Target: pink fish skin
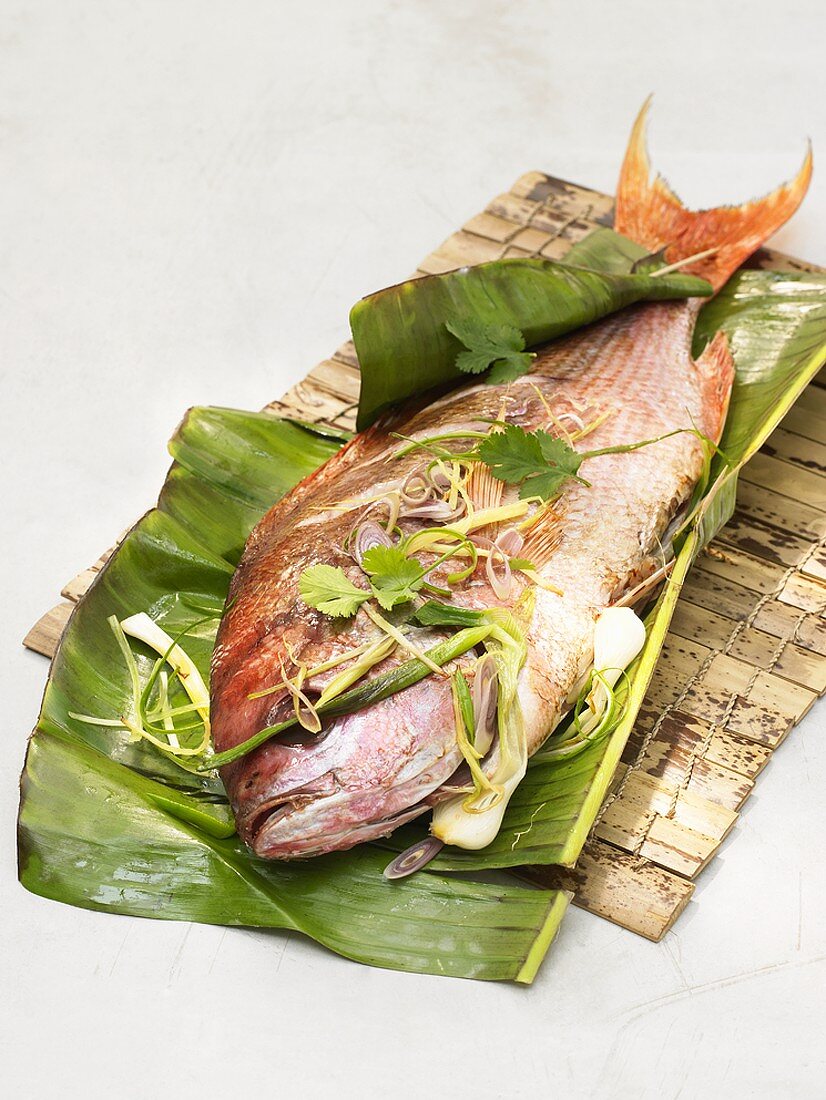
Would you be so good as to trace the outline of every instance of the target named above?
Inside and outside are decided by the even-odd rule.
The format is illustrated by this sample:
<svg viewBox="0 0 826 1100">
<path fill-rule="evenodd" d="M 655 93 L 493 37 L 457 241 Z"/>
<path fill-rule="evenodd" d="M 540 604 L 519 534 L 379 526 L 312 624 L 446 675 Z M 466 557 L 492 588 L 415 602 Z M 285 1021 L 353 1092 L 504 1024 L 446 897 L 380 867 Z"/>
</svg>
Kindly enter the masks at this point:
<svg viewBox="0 0 826 1100">
<path fill-rule="evenodd" d="M 606 417 L 578 446 L 587 451 L 637 442 L 694 426 L 715 440 L 723 430 L 734 367 L 724 337 L 717 337 L 696 362 L 690 349 L 698 302 L 642 304 L 540 350 L 530 373 L 508 386 L 468 385 L 429 405 L 411 404 L 361 434 L 269 511 L 251 534 L 231 586 L 228 609 L 219 629 L 211 677 L 212 730 L 216 752 L 231 748 L 292 713 L 292 700 L 283 694 L 249 698 L 280 680 L 282 668 L 312 667 L 381 635 L 363 611 L 349 620 L 333 620 L 306 606 L 299 594 L 298 579 L 305 567 L 321 563 L 341 567 L 354 583 L 363 585 L 364 577 L 343 543 L 377 496 L 399 488 L 421 460 L 415 453 L 401 457 L 397 432 L 413 438 L 465 430 L 500 415 L 528 430 L 549 426 L 549 417 Z M 269 742 L 221 772 L 243 840 L 261 857 L 290 860 L 343 849 L 387 834 L 431 807 L 463 760 L 456 741 L 450 683 L 433 674 L 415 686 L 359 712 L 331 721 L 320 738 Z M 561 595 L 538 586 L 527 635 L 528 656 L 518 682 L 530 753 L 536 751 L 564 711 L 570 693 L 592 660 L 594 622 L 600 613 L 658 566 L 663 534 L 690 496 L 705 458 L 701 441 L 688 431 L 639 450 L 590 458 L 579 469 L 589 486 L 573 483 L 528 534 L 522 555 L 535 562 L 542 579 L 561 589 Z M 715 254 L 687 267 L 719 288 L 734 269 L 789 217 L 804 196 L 811 170 L 810 156 L 795 179 L 760 201 L 693 214 L 682 206 L 659 177 L 651 181 L 644 141 L 644 110 L 634 127 L 618 188 L 617 229 L 653 251 L 667 244 L 670 263 L 716 247 Z M 456 604 L 477 608 L 501 605 L 481 568 L 452 597 Z M 444 635 L 420 630 L 415 642 L 426 649 Z M 506 602 L 513 605 L 527 582 L 520 574 Z M 331 673 L 303 685 L 308 694 L 321 690 Z M 407 655 L 397 652 L 370 674 L 392 667 Z M 402 519 L 405 534 L 432 522 Z M 516 487 L 506 486 L 501 502 L 517 499 Z M 361 503 L 346 512 L 337 507 L 343 501 Z"/>
</svg>

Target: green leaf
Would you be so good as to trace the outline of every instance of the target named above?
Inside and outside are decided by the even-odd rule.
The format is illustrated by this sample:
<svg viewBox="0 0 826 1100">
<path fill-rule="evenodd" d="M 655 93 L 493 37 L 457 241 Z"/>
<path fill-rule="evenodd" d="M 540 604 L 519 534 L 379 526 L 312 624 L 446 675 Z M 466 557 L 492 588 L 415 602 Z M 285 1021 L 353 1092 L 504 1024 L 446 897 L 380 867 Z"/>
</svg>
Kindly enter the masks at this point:
<svg viewBox="0 0 826 1100">
<path fill-rule="evenodd" d="M 176 461 L 160 494 L 158 508 L 192 530 L 216 553 L 234 565 L 239 561 L 248 533 L 271 503 L 330 457 L 350 434 L 327 428 L 311 430 L 267 414 L 216 408 L 198 408 L 188 411 L 168 447 Z"/>
<path fill-rule="evenodd" d="M 511 345 L 495 359 L 476 347 L 480 332 L 518 332 L 524 347 L 532 348 L 639 301 L 669 299 L 711 294 L 711 287 L 702 280 L 678 272 L 655 277 L 648 273 L 631 274 L 631 267 L 647 250 L 605 228 L 594 233 L 572 249 L 564 263 L 540 259 L 506 259 L 433 276 L 426 276 L 378 291 L 355 305 L 349 318 L 362 373 L 358 418 L 359 429 L 369 426 L 384 409 L 439 385 L 455 384 L 495 362 L 489 381 L 505 382 L 525 369 L 524 353 Z M 457 364 L 458 357 L 473 347 L 472 353 Z M 456 331 L 473 338 L 468 344 Z"/>
<path fill-rule="evenodd" d="M 542 470 L 523 485 L 520 491 L 521 498 L 536 495 L 547 501 L 557 496 L 568 479 L 576 476 L 582 461 L 583 457 L 567 444 L 564 440 L 552 437 L 546 432 L 540 429 L 535 434 L 539 440 L 541 452 L 548 469 Z"/>
<path fill-rule="evenodd" d="M 362 567 L 371 579 L 371 586 L 378 602 L 386 610 L 391 610 L 395 605 L 412 600 L 425 581 L 425 574 L 420 563 L 414 558 L 410 558 L 397 546 L 376 546 L 365 552 L 362 559 Z"/>
<path fill-rule="evenodd" d="M 341 568 L 322 563 L 306 568 L 301 574 L 299 580 L 299 589 L 302 599 L 310 606 L 332 617 L 348 617 L 354 614 L 365 600 L 369 599 L 370 593 L 354 585 L 346 576 Z"/>
<path fill-rule="evenodd" d="M 511 325 L 499 323 L 483 323 L 473 317 L 453 318 L 446 322 L 446 328 L 468 348 L 492 349 L 494 353 L 503 354 L 513 351 L 522 351 L 525 346 L 524 338 L 519 329 Z"/>
<path fill-rule="evenodd" d="M 520 487 L 519 494 L 520 499 L 540 498 L 546 502 L 555 499 L 560 493 L 569 477 L 567 473 L 561 470 L 552 468 L 541 472 L 525 481 Z"/>
<path fill-rule="evenodd" d="M 519 353 L 513 352 L 508 357 L 496 359 L 486 377 L 485 381 L 492 385 L 506 384 L 515 380 L 528 372 L 535 358 L 535 354 L 525 352 Z"/>
<path fill-rule="evenodd" d="M 544 458 L 538 436 L 534 433 L 529 433 L 517 425 L 509 423 L 503 430 L 494 432 L 481 442 L 478 449 L 480 458 L 491 470 L 498 479 L 511 484 L 519 484 L 544 466 Z"/>
<path fill-rule="evenodd" d="M 525 340 L 518 328 L 507 324 L 484 324 L 471 317 L 446 321 L 446 328 L 462 342 L 467 350 L 460 352 L 456 359 L 456 366 L 463 372 L 474 374 L 480 373 L 493 367 L 486 381 L 496 384 L 513 380 L 528 371 L 534 356 L 524 352 Z"/>
<path fill-rule="evenodd" d="M 649 256 L 648 250 L 634 241 L 606 227 L 596 229 L 571 247 L 564 257 L 564 263 L 580 267 L 617 275 L 633 273 L 635 265 Z"/>
<path fill-rule="evenodd" d="M 662 248 L 639 258 L 634 262 L 631 269 L 633 273 L 648 272 L 653 272 L 667 265 L 666 264 L 665 254 L 668 249 Z"/>
<path fill-rule="evenodd" d="M 200 923 L 297 930 L 346 957 L 380 967 L 482 979 L 531 981 L 564 912 L 568 897 L 558 892 L 526 890 L 514 884 L 490 886 L 424 873 L 390 884 L 381 876 L 388 856 L 373 846 L 293 864 L 255 859 L 237 838 L 221 839 L 169 812 L 158 802 L 153 784 L 128 768 L 62 735 L 40 732 L 30 744 L 23 783 L 19 831 L 21 883 L 44 897 L 100 911 Z"/>
<path fill-rule="evenodd" d="M 538 429 L 533 434 L 539 443 L 542 456 L 547 464 L 559 467 L 572 475 L 576 474 L 581 463 L 581 457 L 564 439 L 551 436 L 546 430 Z"/>
<path fill-rule="evenodd" d="M 465 373 L 474 374 L 479 374 L 485 371 L 491 366 L 494 356 L 492 356 L 489 350 L 481 349 L 475 350 L 467 350 L 459 352 L 456 358 L 456 365 L 459 370 Z"/>
<path fill-rule="evenodd" d="M 325 435 L 264 413 L 252 413 L 220 408 L 195 408 L 186 414 L 169 446 L 172 457 L 201 481 L 236 501 L 251 505 L 260 513 L 266 510 L 301 478 L 316 469 L 348 438 L 348 433 L 327 431 Z M 237 473 L 239 468 L 245 472 L 239 480 Z"/>
<path fill-rule="evenodd" d="M 534 563 L 528 559 L 516 557 L 511 557 L 510 562 L 511 568 L 515 570 L 528 569 L 535 569 Z"/>
<path fill-rule="evenodd" d="M 558 494 L 565 482 L 578 471 L 582 457 L 561 439 L 556 439 L 541 429 L 529 433 L 517 425 L 509 424 L 503 430 L 494 432 L 479 444 L 478 452 L 481 460 L 490 468 L 495 477 L 510 484 L 520 484 L 520 498 L 538 496 L 548 501 Z"/>
</svg>

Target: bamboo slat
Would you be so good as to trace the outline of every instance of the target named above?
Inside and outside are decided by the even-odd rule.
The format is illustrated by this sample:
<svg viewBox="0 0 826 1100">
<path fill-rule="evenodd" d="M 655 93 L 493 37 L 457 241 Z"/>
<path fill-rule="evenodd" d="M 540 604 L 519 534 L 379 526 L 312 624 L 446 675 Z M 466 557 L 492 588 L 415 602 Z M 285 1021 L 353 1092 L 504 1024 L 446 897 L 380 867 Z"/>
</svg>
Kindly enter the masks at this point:
<svg viewBox="0 0 826 1100">
<path fill-rule="evenodd" d="M 64 601 L 54 607 L 43 615 L 30 629 L 23 639 L 23 645 L 31 650 L 49 658 L 53 656 L 65 627 L 68 621 L 74 606 L 73 602 Z M 74 599 L 80 599 L 78 594 Z"/>
<path fill-rule="evenodd" d="M 574 903 L 654 941 L 660 940 L 677 919 L 688 903 L 694 890 L 693 883 L 660 867 L 648 859 L 622 852 L 602 842 L 592 839 L 587 843 L 575 868 L 535 867 L 523 869 L 524 877 L 537 884 L 574 891 Z"/>
<path fill-rule="evenodd" d="M 807 390 L 743 473 L 734 518 L 697 562 L 686 583 L 659 664 L 609 795 L 576 868 L 525 868 L 521 873 L 532 881 L 574 890 L 576 904 L 655 941 L 663 936 L 689 902 L 694 889 L 693 880 L 718 850 L 775 749 L 826 686 L 826 370 Z M 611 197 L 531 171 L 424 259 L 414 275 L 435 273 L 506 256 L 563 257 L 571 245 L 600 225 L 612 224 Z M 355 347 L 348 341 L 267 410 L 353 429 L 359 382 Z M 42 618 L 27 635 L 24 645 L 51 656 L 73 604 L 64 601 Z M 763 249 L 751 265 L 788 270 L 812 269 L 799 261 Z M 72 580 L 62 592 L 69 602 L 78 600 L 105 560 L 106 556 Z"/>
</svg>

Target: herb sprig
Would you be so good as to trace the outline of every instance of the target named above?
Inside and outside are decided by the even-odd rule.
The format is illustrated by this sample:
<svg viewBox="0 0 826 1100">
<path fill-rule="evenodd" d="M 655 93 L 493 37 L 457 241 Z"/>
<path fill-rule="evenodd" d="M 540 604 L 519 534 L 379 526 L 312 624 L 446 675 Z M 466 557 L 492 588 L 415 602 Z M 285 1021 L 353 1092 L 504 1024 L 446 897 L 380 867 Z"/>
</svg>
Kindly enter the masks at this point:
<svg viewBox="0 0 826 1100">
<path fill-rule="evenodd" d="M 350 617 L 355 614 L 363 602 L 370 598 L 373 593 L 358 587 L 349 579 L 341 568 L 321 563 L 304 568 L 299 578 L 299 591 L 302 598 L 308 605 L 331 617 Z"/>
<path fill-rule="evenodd" d="M 506 483 L 520 485 L 520 499 L 539 498 L 546 502 L 557 497 L 568 480 L 574 479 L 586 485 L 590 484 L 578 475 L 580 464 L 591 455 L 587 452 L 577 452 L 566 440 L 552 436 L 543 429 L 528 431 L 515 424 L 501 424 L 497 422 L 498 431 L 462 433 L 461 438 L 479 440 L 473 447 L 462 450 L 450 450 L 441 443 L 459 437 L 458 433 L 416 440 L 408 439 L 408 446 L 398 453 L 400 457 L 413 449 L 421 449 L 445 461 L 478 462 L 487 466 L 495 478 Z"/>
<path fill-rule="evenodd" d="M 576 451 L 567 440 L 553 436 L 541 427 L 530 432 L 518 425 L 496 421 L 497 430 L 486 433 L 477 432 L 451 433 L 415 440 L 399 435 L 409 443 L 399 453 L 399 457 L 415 449 L 426 451 L 439 459 L 466 462 L 481 462 L 487 466 L 495 478 L 507 483 L 520 485 L 520 499 L 537 498 L 546 503 L 558 497 L 569 479 L 587 486 L 591 484 L 577 473 L 584 461 L 603 455 L 629 453 L 682 434 L 693 434 L 703 443 L 709 453 L 716 453 L 728 461 L 718 446 L 696 427 L 676 429 L 654 438 L 587 451 Z M 441 443 L 458 438 L 480 441 L 465 450 L 450 450 Z"/>
<path fill-rule="evenodd" d="M 364 554 L 362 560 L 362 568 L 369 577 L 374 596 L 383 609 L 390 611 L 397 605 L 412 600 L 425 582 L 426 572 L 417 558 L 408 557 L 400 546 L 375 546 Z"/>
<path fill-rule="evenodd" d="M 515 424 L 509 424 L 502 430 L 491 433 L 477 447 L 479 460 L 487 465 L 494 477 L 509 484 L 518 484 L 520 499 L 538 497 L 546 501 L 558 496 L 567 479 L 574 479 L 586 485 L 590 484 L 577 475 L 584 457 L 562 439 L 552 436 L 542 428 L 530 433 Z"/>
<path fill-rule="evenodd" d="M 447 581 L 452 583 L 465 578 L 476 565 L 476 549 L 467 537 L 446 528 L 438 531 L 443 541 L 450 539 L 457 542 L 425 566 L 411 551 L 429 532 L 421 531 L 393 546 L 375 546 L 365 552 L 361 560 L 361 568 L 371 584 L 369 589 L 359 587 L 348 578 L 341 567 L 321 563 L 305 568 L 299 578 L 299 592 L 305 603 L 329 616 L 347 618 L 355 614 L 366 601 L 374 598 L 386 612 L 412 600 L 423 589 L 434 591 L 427 579 L 434 569 L 464 548 L 471 558 L 468 568 L 449 575 Z"/>
<path fill-rule="evenodd" d="M 456 359 L 456 365 L 459 370 L 474 375 L 488 371 L 485 381 L 490 384 L 502 384 L 513 381 L 529 371 L 536 353 L 525 352 L 526 341 L 522 332 L 514 326 L 500 323 L 486 324 L 475 318 L 469 317 L 446 322 L 445 326 L 464 346 L 466 350 L 459 352 Z"/>
</svg>

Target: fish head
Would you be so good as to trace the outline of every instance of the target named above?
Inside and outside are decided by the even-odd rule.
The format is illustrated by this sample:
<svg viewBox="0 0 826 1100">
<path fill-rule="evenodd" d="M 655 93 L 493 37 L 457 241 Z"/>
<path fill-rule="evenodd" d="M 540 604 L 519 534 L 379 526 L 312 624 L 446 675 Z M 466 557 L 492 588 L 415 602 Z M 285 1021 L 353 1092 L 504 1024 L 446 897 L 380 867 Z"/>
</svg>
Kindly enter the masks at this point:
<svg viewBox="0 0 826 1100">
<path fill-rule="evenodd" d="M 293 736 L 267 742 L 242 759 L 222 769 L 222 777 L 231 800 L 241 838 L 259 857 L 288 859 L 306 857 L 347 848 L 384 835 L 429 809 L 424 800 L 453 774 L 462 761 L 456 738 L 450 682 L 442 677 L 432 676 L 368 707 L 326 722 L 319 736 Z M 222 727 L 226 736 L 230 724 L 247 738 L 250 729 L 261 728 L 269 722 L 266 698 L 240 704 L 231 724 L 225 716 Z"/>
</svg>

